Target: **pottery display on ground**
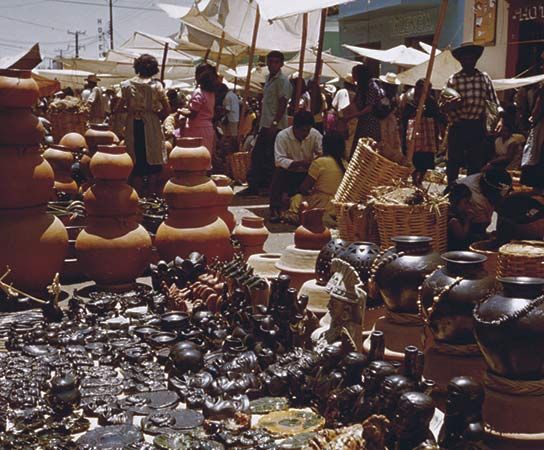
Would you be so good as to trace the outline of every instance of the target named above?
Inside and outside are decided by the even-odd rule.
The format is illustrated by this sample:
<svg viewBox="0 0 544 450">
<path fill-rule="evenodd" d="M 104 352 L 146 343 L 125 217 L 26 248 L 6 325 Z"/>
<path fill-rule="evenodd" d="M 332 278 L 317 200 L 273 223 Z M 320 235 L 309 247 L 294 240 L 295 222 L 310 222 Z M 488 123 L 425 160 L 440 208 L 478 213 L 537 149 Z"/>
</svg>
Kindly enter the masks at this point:
<svg viewBox="0 0 544 450">
<path fill-rule="evenodd" d="M 54 189 L 57 193 L 62 192 L 73 197 L 78 193 L 78 187 L 76 182 L 72 177 L 71 170 L 74 160 L 74 156 L 70 148 L 66 146 L 58 144 L 53 144 L 43 153 L 43 157 L 49 162 L 53 169 L 55 178 L 54 185 Z"/>
<path fill-rule="evenodd" d="M 474 323 L 476 340 L 485 359 L 488 369 L 484 382 L 486 394 L 483 409 L 483 417 L 489 428 L 495 444 L 494 448 L 544 448 L 544 427 L 542 421 L 544 414 L 544 357 L 540 349 L 544 343 L 544 279 L 523 277 L 497 277 L 501 285 L 501 290 L 480 302 L 474 310 Z"/>
<path fill-rule="evenodd" d="M 323 226 L 322 219 L 324 212 L 323 208 L 308 209 L 303 203 L 300 214 L 300 219 L 301 225 L 295 230 L 294 237 L 295 244 L 287 246 L 276 266 L 281 272 L 291 276 L 291 285 L 298 290 L 306 282 L 315 278 L 316 266 L 316 261 L 323 246 L 329 242 L 330 238 L 330 230 Z"/>
<path fill-rule="evenodd" d="M 243 216 L 240 223 L 234 229 L 233 234 L 233 238 L 237 239 L 240 244 L 243 253 L 246 260 L 252 255 L 262 253 L 264 251 L 263 247 L 269 235 L 269 231 L 264 225 L 264 218 L 257 216 Z"/>
<path fill-rule="evenodd" d="M 124 147 L 115 145 L 100 145 L 91 160 L 90 168 L 96 182 L 83 194 L 87 210 L 86 226 L 78 235 L 75 245 L 77 257 L 85 273 L 100 286 L 111 289 L 122 289 L 133 286 L 135 279 L 143 273 L 150 260 L 152 243 L 148 232 L 140 224 L 140 216 L 138 212 L 138 197 L 134 189 L 126 184 L 126 180 L 132 168 L 132 162 Z"/>
<path fill-rule="evenodd" d="M 484 265 L 487 258 L 482 254 L 466 251 L 452 251 L 443 254 L 441 257 L 445 264 L 429 275 L 420 288 L 420 313 L 429 330 L 425 353 L 426 362 L 425 369 L 425 376 L 436 381 L 439 388 L 444 389 L 451 378 L 460 374 L 470 376 L 479 381 L 483 379 L 485 364 L 475 341 L 472 312 L 477 303 L 488 296 L 495 286 L 495 280 L 487 272 Z"/>
<path fill-rule="evenodd" d="M 65 227 L 57 217 L 47 214 L 47 201 L 53 196 L 53 171 L 50 164 L 41 156 L 39 146 L 45 132 L 37 117 L 32 114 L 31 109 L 38 96 L 38 88 L 29 71 L 1 70 L 0 78 L 0 153 L 0 272 L 4 273 L 8 265 L 11 273 L 3 280 L 26 292 L 42 295 L 57 273 L 61 270 L 67 247 L 68 239 Z"/>
<path fill-rule="evenodd" d="M 218 216 L 216 208 L 218 193 L 217 186 L 207 174 L 211 161 L 210 152 L 201 145 L 202 138 L 181 138 L 176 141 L 176 146 L 171 152 L 169 162 L 175 174 L 165 185 L 163 194 L 168 206 L 168 215 L 165 221 L 158 227 L 155 240 L 155 244 L 162 259 L 171 260 L 178 256 L 183 258 L 193 251 L 197 251 L 204 254 L 209 258 L 229 259 L 234 252 L 230 240 L 230 232 L 224 221 Z"/>
<path fill-rule="evenodd" d="M 386 359 L 402 360 L 404 348 L 408 345 L 420 346 L 424 323 L 418 313 L 418 300 L 419 288 L 424 281 L 425 277 L 437 269 L 441 262 L 440 255 L 432 249 L 432 238 L 423 236 L 398 236 L 391 239 L 396 245 L 385 251 L 375 259 L 368 284 L 369 296 L 375 298 L 379 295 L 383 300 L 386 308 L 385 315 L 377 319 L 372 329 L 383 331 L 386 338 Z M 369 350 L 370 343 L 368 338 L 364 345 L 365 351 Z"/>
</svg>

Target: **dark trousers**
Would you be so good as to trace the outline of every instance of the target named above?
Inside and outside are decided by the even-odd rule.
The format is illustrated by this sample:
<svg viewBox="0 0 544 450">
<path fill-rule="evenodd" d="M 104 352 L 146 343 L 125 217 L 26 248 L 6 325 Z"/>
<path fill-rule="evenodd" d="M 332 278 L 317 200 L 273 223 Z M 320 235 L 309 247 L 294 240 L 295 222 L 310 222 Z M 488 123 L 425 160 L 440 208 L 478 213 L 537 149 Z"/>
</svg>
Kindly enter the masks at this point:
<svg viewBox="0 0 544 450">
<path fill-rule="evenodd" d="M 480 172 L 482 168 L 488 161 L 490 157 L 490 142 L 486 135 L 485 128 L 485 124 L 483 120 L 463 120 L 450 126 L 448 137 L 448 152 L 447 171 L 448 184 L 452 184 L 458 177 L 459 173 L 461 167 L 466 167 L 468 175 Z"/>
<path fill-rule="evenodd" d="M 283 193 L 287 193 L 290 197 L 297 193 L 300 186 L 306 177 L 307 172 L 291 172 L 282 168 L 276 168 L 274 174 L 270 190 L 270 209 L 274 210 L 278 210 L 282 209 L 282 199 Z"/>
<path fill-rule="evenodd" d="M 251 157 L 251 166 L 247 176 L 248 184 L 251 190 L 267 189 L 270 185 L 274 171 L 274 146 L 277 132 L 273 133 L 267 128 L 262 128 L 259 133 Z"/>
</svg>

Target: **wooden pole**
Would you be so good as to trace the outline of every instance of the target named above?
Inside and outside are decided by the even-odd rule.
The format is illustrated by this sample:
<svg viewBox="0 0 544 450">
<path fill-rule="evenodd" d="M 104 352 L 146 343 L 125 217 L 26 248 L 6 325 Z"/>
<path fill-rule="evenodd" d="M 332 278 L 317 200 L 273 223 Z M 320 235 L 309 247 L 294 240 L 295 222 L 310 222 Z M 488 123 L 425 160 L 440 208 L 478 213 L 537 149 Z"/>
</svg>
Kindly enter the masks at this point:
<svg viewBox="0 0 544 450">
<path fill-rule="evenodd" d="M 217 67 L 217 71 L 219 71 L 219 67 L 221 63 L 222 53 L 224 48 L 225 36 L 225 32 L 223 31 L 221 35 L 220 44 L 218 55 L 216 63 Z"/>
<path fill-rule="evenodd" d="M 207 62 L 209 57 L 210 51 L 211 53 L 211 48 L 208 48 L 206 51 L 205 55 L 204 56 L 204 62 Z"/>
<path fill-rule="evenodd" d="M 303 77 L 305 56 L 305 52 L 307 40 L 308 20 L 308 13 L 303 13 L 303 27 L 301 40 L 301 44 L 299 66 L 299 70 L 296 88 L 294 111 L 298 111 L 299 107 L 299 101 L 301 96 L 302 90 Z"/>
<path fill-rule="evenodd" d="M 432 47 L 427 69 L 423 92 L 418 104 L 413 132 L 408 144 L 408 148 L 406 157 L 409 163 L 411 164 L 415 148 L 415 139 L 417 134 L 419 133 L 421 121 L 425 104 L 429 89 L 431 77 L 439 39 L 441 34 L 446 15 L 448 3 L 448 0 L 442 0 L 436 30 L 433 38 Z"/>
<path fill-rule="evenodd" d="M 318 45 L 316 57 L 316 61 L 314 77 L 315 82 L 319 83 L 322 71 L 323 64 L 322 53 L 323 53 L 324 37 L 327 14 L 328 9 L 326 8 L 322 10 L 321 17 L 320 29 Z"/>
<path fill-rule="evenodd" d="M 169 47 L 168 41 L 167 43 L 166 41 L 164 48 L 163 54 L 161 67 L 160 78 L 161 83 L 165 82 L 164 81 L 165 69 Z"/>
<path fill-rule="evenodd" d="M 258 34 L 260 19 L 260 12 L 257 4 L 256 11 L 255 20 L 252 39 L 251 46 L 249 49 L 248 70 L 245 82 L 244 92 L 241 111 L 240 117 L 240 121 L 245 120 L 245 115 L 247 108 L 247 102 L 249 95 L 250 86 L 251 78 L 251 73 L 253 66 L 253 61 L 255 53 L 256 43 Z M 239 135 L 239 141 L 241 140 L 241 136 Z"/>
</svg>

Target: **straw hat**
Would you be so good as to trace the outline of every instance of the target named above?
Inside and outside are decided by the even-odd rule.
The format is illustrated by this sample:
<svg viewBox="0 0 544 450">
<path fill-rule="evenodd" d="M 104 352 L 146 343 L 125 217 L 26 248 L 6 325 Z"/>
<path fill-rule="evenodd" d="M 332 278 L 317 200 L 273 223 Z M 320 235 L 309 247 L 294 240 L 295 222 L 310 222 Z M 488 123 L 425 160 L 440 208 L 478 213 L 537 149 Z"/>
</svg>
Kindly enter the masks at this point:
<svg viewBox="0 0 544 450">
<path fill-rule="evenodd" d="M 382 81 L 389 84 L 400 85 L 401 83 L 396 74 L 392 72 L 389 72 L 385 75 L 380 75 L 379 78 Z"/>
<path fill-rule="evenodd" d="M 355 84 L 353 77 L 351 73 L 347 73 L 347 74 L 343 76 L 343 80 L 348 83 L 351 84 Z"/>
<path fill-rule="evenodd" d="M 98 83 L 99 80 L 100 82 L 100 78 L 97 77 L 96 74 L 90 74 L 85 80 L 88 82 L 93 82 Z"/>
<path fill-rule="evenodd" d="M 452 54 L 457 60 L 464 55 L 471 53 L 475 54 L 479 58 L 480 58 L 484 50 L 483 46 L 475 44 L 472 42 L 465 42 L 456 48 L 452 50 Z"/>
</svg>

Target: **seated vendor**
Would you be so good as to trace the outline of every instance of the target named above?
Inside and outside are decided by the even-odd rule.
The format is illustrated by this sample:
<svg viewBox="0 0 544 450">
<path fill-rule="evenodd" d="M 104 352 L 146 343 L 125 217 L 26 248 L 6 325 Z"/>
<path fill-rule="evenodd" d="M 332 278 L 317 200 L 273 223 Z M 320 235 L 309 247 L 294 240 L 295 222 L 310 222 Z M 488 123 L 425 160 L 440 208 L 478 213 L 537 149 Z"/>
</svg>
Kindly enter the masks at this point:
<svg viewBox="0 0 544 450">
<path fill-rule="evenodd" d="M 544 240 L 544 197 L 536 194 L 520 192 L 510 194 L 496 209 L 498 217 L 496 238 L 498 246 L 514 240 Z"/>
<path fill-rule="evenodd" d="M 336 226 L 334 208 L 331 202 L 340 184 L 345 170 L 342 159 L 345 151 L 345 141 L 342 135 L 337 132 L 331 132 L 323 137 L 323 156 L 316 159 L 310 164 L 307 175 L 299 188 L 299 192 L 291 198 L 290 207 L 285 217 L 288 222 L 298 225 L 299 211 L 302 202 L 307 202 L 310 208 L 325 208 L 325 214 L 323 219 L 325 226 L 332 227 Z"/>
<path fill-rule="evenodd" d="M 472 242 L 486 238 L 486 230 L 491 223 L 493 213 L 495 209 L 509 192 L 511 188 L 512 180 L 507 171 L 503 169 L 492 167 L 480 173 L 470 175 L 457 181 L 450 189 L 450 201 L 454 217 L 450 218 L 448 232 L 460 241 L 457 244 L 464 240 L 469 246 Z M 465 188 L 456 187 L 457 185 L 465 186 Z M 470 192 L 469 196 L 466 187 Z"/>
<path fill-rule="evenodd" d="M 270 222 L 275 223 L 281 222 L 282 199 L 284 192 L 291 196 L 297 193 L 307 174 L 312 161 L 322 153 L 322 135 L 314 127 L 314 118 L 310 111 L 299 111 L 294 115 L 293 125 L 279 132 L 275 141 L 274 157 L 275 161 L 275 170 L 270 190 Z"/>
<path fill-rule="evenodd" d="M 520 170 L 521 166 L 521 160 L 525 138 L 522 134 L 513 133 L 514 125 L 505 120 L 500 135 L 495 140 L 495 153 L 487 167 L 496 166 L 512 170 Z"/>
</svg>

